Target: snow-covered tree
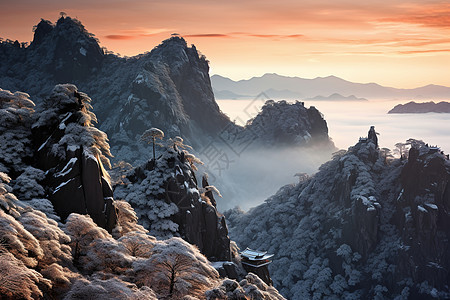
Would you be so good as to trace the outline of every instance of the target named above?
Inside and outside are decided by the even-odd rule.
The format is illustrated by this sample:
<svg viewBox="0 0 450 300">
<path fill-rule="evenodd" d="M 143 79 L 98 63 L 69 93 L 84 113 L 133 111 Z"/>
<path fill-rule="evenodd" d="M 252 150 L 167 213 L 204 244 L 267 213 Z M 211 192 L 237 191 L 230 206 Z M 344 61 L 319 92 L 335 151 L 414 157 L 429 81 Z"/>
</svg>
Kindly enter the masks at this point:
<svg viewBox="0 0 450 300">
<path fill-rule="evenodd" d="M 148 285 L 162 297 L 167 297 L 173 299 L 180 299 L 185 295 L 190 295 L 196 297 L 201 297 L 206 290 L 213 285 L 218 278 L 218 274 L 216 270 L 210 266 L 206 258 L 200 253 L 196 247 L 191 245 L 179 238 L 171 238 L 171 239 L 159 242 L 153 247 L 151 256 L 147 259 L 141 259 L 132 264 L 136 273 L 137 282 L 143 285 Z"/>
<path fill-rule="evenodd" d="M 33 270 L 26 267 L 23 263 L 10 253 L 4 251 L 0 251 L 0 296 L 5 297 L 5 299 L 35 299 L 43 296 L 39 286 L 39 284 L 43 279 L 41 274 Z"/>
<path fill-rule="evenodd" d="M 277 290 L 271 286 L 269 286 L 260 279 L 259 277 L 252 273 L 248 273 L 243 280 L 238 283 L 237 281 L 226 278 L 221 281 L 219 286 L 209 290 L 205 294 L 207 300 L 211 300 L 242 299 L 256 299 L 279 300 L 284 300 L 285 298 L 279 294 Z"/>
<path fill-rule="evenodd" d="M 128 233 L 145 233 L 149 232 L 143 226 L 138 224 L 138 218 L 136 213 L 128 202 L 121 200 L 117 200 L 119 201 L 115 201 L 114 205 L 117 212 L 118 217 L 117 224 L 113 231 L 113 235 L 118 238 Z"/>
<path fill-rule="evenodd" d="M 39 257 L 38 264 L 39 268 L 44 268 L 54 263 L 58 264 L 65 267 L 70 267 L 72 264 L 72 256 L 71 249 L 69 245 L 71 241 L 70 237 L 59 227 L 57 222 L 47 217 L 43 212 L 36 210 L 25 210 L 18 219 L 26 230 L 34 236 L 38 240 L 40 248 L 42 249 L 42 256 Z"/>
<path fill-rule="evenodd" d="M 104 279 L 96 278 L 94 280 L 90 281 L 84 278 L 81 278 L 75 282 L 71 289 L 64 298 L 64 300 L 87 299 L 85 300 L 104 299 L 117 299 L 126 300 L 130 299 L 143 300 L 156 300 L 157 298 L 154 292 L 149 287 L 145 286 L 139 288 L 135 285 L 121 280 L 117 278 Z"/>
<path fill-rule="evenodd" d="M 130 269 L 133 258 L 129 254 L 124 244 L 116 240 L 112 238 L 97 238 L 92 241 L 87 248 L 86 254 L 80 258 L 80 264 L 83 270 L 89 273 L 93 273 L 97 271 L 114 274 L 123 274 L 126 270 Z"/>
<path fill-rule="evenodd" d="M 156 163 L 151 164 L 151 168 L 142 168 L 135 172 L 139 172 L 141 178 L 136 178 L 137 182 L 125 188 L 127 190 L 118 193 L 124 196 L 125 200 L 130 203 L 133 207 L 139 219 L 140 224 L 144 225 L 144 228 L 148 229 L 151 235 L 161 238 L 169 238 L 177 233 L 179 226 L 170 219 L 179 211 L 177 205 L 168 199 L 166 193 L 166 187 L 170 179 L 175 176 L 173 166 L 169 165 L 171 161 L 175 161 L 178 152 L 172 148 L 166 148 L 162 155 L 158 158 Z M 124 188 L 120 187 L 115 190 L 124 189 Z"/>
<path fill-rule="evenodd" d="M 45 172 L 39 169 L 30 166 L 25 168 L 24 172 L 19 176 L 18 176 L 14 182 L 15 183 L 13 187 L 16 194 L 23 200 L 31 200 L 34 198 L 44 198 L 45 194 L 45 191 L 41 184 L 37 183 L 45 178 Z"/>
<path fill-rule="evenodd" d="M 90 104 L 91 100 L 85 93 L 79 92 L 76 86 L 69 84 L 61 84 L 55 86 L 50 97 L 46 98 L 40 107 L 36 110 L 36 121 L 31 127 L 36 130 L 44 130 L 41 135 L 45 138 L 39 148 L 46 146 L 47 139 L 49 139 L 53 132 L 44 132 L 50 130 L 52 131 L 57 128 L 63 131 L 63 137 L 54 141 L 50 148 L 53 155 L 62 159 L 66 158 L 67 149 L 82 147 L 92 155 L 100 160 L 106 166 L 111 167 L 108 157 L 111 156 L 107 135 L 93 126 L 97 121 L 95 114 L 89 109 L 93 108 Z"/>
<path fill-rule="evenodd" d="M 152 143 L 153 151 L 153 161 L 155 161 L 156 157 L 155 150 L 156 138 L 158 138 L 162 140 L 164 136 L 164 132 L 161 130 L 157 128 L 150 128 L 143 133 L 141 137 L 141 140 L 148 143 L 148 144 Z"/>
<path fill-rule="evenodd" d="M 157 239 L 147 234 L 140 232 L 129 232 L 120 238 L 119 241 L 124 245 L 128 252 L 131 256 L 147 258 L 151 256 L 153 247 L 155 246 Z"/>
<path fill-rule="evenodd" d="M 68 217 L 64 226 L 64 231 L 71 237 L 71 241 L 70 246 L 71 246 L 74 259 L 75 263 L 78 263 L 80 256 L 86 255 L 92 242 L 97 239 L 111 239 L 112 237 L 107 231 L 102 228 L 98 227 L 89 216 L 85 215 L 81 215 L 73 213 Z"/>
<path fill-rule="evenodd" d="M 10 91 L 0 89 L 0 172 L 13 172 L 18 173 L 22 171 L 26 166 L 23 160 L 28 159 L 32 156 L 31 139 L 30 127 L 32 123 L 35 104 L 29 98 L 28 94 L 20 92 L 11 93 Z"/>
</svg>

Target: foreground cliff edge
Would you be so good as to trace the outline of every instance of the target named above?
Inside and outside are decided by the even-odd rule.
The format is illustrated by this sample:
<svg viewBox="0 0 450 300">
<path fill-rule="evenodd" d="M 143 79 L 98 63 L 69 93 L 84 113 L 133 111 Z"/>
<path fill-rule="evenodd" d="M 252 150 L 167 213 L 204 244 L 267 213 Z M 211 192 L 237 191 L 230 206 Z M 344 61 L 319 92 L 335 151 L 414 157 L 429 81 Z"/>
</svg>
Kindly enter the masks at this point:
<svg viewBox="0 0 450 300">
<path fill-rule="evenodd" d="M 258 299 L 284 299 L 278 292 L 253 274 L 238 274 L 240 282 L 230 279 L 221 279 L 218 272 L 197 247 L 176 236 L 182 235 L 194 244 L 203 243 L 202 252 L 215 259 L 231 260 L 231 248 L 224 221 L 211 204 L 201 201 L 199 192 L 195 193 L 196 183 L 190 181 L 193 198 L 188 199 L 192 204 L 199 203 L 199 211 L 191 209 L 194 214 L 217 217 L 215 222 L 222 225 L 223 233 L 215 231 L 196 238 L 187 226 L 196 224 L 173 218 L 179 227 L 179 232 L 174 232 L 164 240 L 158 240 L 139 224 L 137 214 L 128 202 L 113 199 L 108 175 L 102 166 L 108 163 L 109 146 L 105 134 L 94 127 L 95 115 L 89 110 L 89 97 L 72 85 L 58 85 L 42 105 L 35 111 L 35 106 L 25 93 L 0 90 L 0 136 L 2 151 L 0 159 L 0 281 L 0 295 L 5 299 L 31 299 L 44 298 L 85 299 L 91 297 L 118 299 L 142 298 L 149 299 L 181 299 L 188 296 L 200 299 L 228 299 L 248 297 Z M 151 230 L 172 228 L 158 225 L 164 223 L 165 218 L 179 210 L 176 205 L 171 211 L 161 210 L 147 227 Z M 186 174 L 183 180 L 194 180 L 195 176 L 189 166 L 179 162 L 173 166 Z M 164 169 L 166 165 L 161 164 L 160 169 L 171 177 L 172 171 Z M 181 155 L 172 147 L 169 153 Z M 164 199 L 155 198 L 149 200 L 165 202 Z M 153 189 L 152 183 L 148 182 L 146 188 Z M 173 181 L 172 188 L 177 188 L 177 183 Z"/>
</svg>

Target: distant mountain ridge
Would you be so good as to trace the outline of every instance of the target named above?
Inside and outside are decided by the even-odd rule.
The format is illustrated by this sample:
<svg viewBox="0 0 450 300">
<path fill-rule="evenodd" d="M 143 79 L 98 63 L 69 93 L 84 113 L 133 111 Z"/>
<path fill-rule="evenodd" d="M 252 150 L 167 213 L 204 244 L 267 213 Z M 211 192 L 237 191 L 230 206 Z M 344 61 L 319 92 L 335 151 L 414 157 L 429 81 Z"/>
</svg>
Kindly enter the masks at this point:
<svg viewBox="0 0 450 300">
<path fill-rule="evenodd" d="M 409 102 L 410 103 L 396 105 L 395 107 L 388 112 L 388 114 L 412 113 L 427 113 L 431 112 L 440 113 L 450 113 L 450 102 L 444 102 L 444 101 L 437 103 L 433 102 L 433 101 L 421 103 L 417 103 L 413 101 Z"/>
<path fill-rule="evenodd" d="M 308 98 L 304 100 L 308 100 L 329 101 L 367 101 L 367 99 L 363 98 L 359 98 L 354 95 L 347 96 L 343 96 L 337 93 L 335 93 L 327 97 L 319 95 L 312 98 Z"/>
<path fill-rule="evenodd" d="M 272 90 L 283 91 L 285 95 L 290 93 L 294 98 L 299 99 L 313 98 L 320 95 L 326 95 L 339 94 L 345 97 L 352 95 L 356 97 L 372 99 L 390 98 L 395 99 L 450 99 L 450 87 L 435 85 L 428 85 L 412 89 L 402 89 L 387 87 L 374 83 L 356 83 L 345 80 L 335 76 L 319 77 L 312 79 L 308 79 L 297 77 L 292 77 L 284 76 L 273 73 L 267 73 L 262 76 L 244 80 L 234 81 L 228 78 L 218 75 L 211 76 L 211 82 L 214 89 L 222 92 L 227 91 L 236 94 L 250 96 L 255 96 L 263 92 L 272 97 L 270 94 Z"/>
</svg>

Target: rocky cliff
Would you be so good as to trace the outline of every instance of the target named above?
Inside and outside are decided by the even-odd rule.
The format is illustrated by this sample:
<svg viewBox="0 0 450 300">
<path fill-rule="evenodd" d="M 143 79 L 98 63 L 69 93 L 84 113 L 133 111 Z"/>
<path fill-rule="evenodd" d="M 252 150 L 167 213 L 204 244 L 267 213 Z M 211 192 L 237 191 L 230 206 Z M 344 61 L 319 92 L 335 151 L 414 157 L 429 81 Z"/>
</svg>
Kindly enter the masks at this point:
<svg viewBox="0 0 450 300">
<path fill-rule="evenodd" d="M 449 271 L 450 257 L 448 241 L 450 224 L 450 165 L 447 157 L 434 148 L 429 148 L 422 145 L 420 148 L 411 148 L 407 162 L 402 170 L 400 177 L 402 189 L 397 201 L 394 223 L 399 231 L 404 248 L 399 254 L 398 273 L 412 278 L 414 282 L 423 282 L 427 281 L 430 286 L 442 289 L 448 284 L 450 277 Z"/>
<path fill-rule="evenodd" d="M 99 121 L 99 128 L 110 136 L 112 151 L 117 160 L 144 163 L 146 151 L 138 142 L 136 138 L 149 128 L 154 127 L 160 128 L 170 137 L 181 136 L 198 151 L 225 132 L 233 132 L 244 130 L 231 122 L 227 116 L 221 112 L 215 100 L 211 86 L 208 61 L 194 46 L 188 46 L 183 38 L 176 36 L 167 39 L 148 53 L 129 58 L 120 57 L 100 47 L 94 35 L 88 32 L 78 20 L 68 17 L 62 17 L 54 24 L 44 19 L 36 26 L 33 40 L 29 46 L 7 41 L 0 43 L 0 87 L 14 91 L 21 90 L 28 92 L 36 103 L 40 103 L 50 93 L 56 84 L 74 83 L 81 90 L 89 94 L 92 100 L 93 110 Z M 294 135 L 299 136 L 306 131 L 312 134 L 309 128 L 301 128 Z"/>
<path fill-rule="evenodd" d="M 195 162 L 192 155 L 169 141 L 162 152 L 163 153 L 157 160 L 150 160 L 145 164 L 134 169 L 127 175 L 128 179 L 124 185 L 117 186 L 115 190 L 115 196 L 123 198 L 133 206 L 139 218 L 139 222 L 154 236 L 162 238 L 168 238 L 174 236 L 179 236 L 192 244 L 196 245 L 205 256 L 214 261 L 231 261 L 231 252 L 227 226 L 224 216 L 217 211 L 213 194 L 206 177 L 202 179 L 202 188 L 198 183 L 193 169 Z"/>
<path fill-rule="evenodd" d="M 116 224 L 116 214 L 113 204 L 113 197 L 108 175 L 102 164 L 109 164 L 108 155 L 110 155 L 106 135 L 92 125 L 96 120 L 94 113 L 90 112 L 89 97 L 72 85 L 57 85 L 50 96 L 35 111 L 33 102 L 29 99 L 27 94 L 17 92 L 13 94 L 8 91 L 0 91 L 0 115 L 2 126 L 0 133 L 1 144 L 4 149 L 0 159 L 0 170 L 12 177 L 15 191 L 23 200 L 31 201 L 29 205 L 47 203 L 50 199 L 49 212 L 54 209 L 60 220 L 64 221 L 72 213 L 89 214 L 98 225 L 111 231 Z"/>
<path fill-rule="evenodd" d="M 109 181 L 109 176 L 102 164 L 110 165 L 107 156 L 111 156 L 106 134 L 96 129 L 93 125 L 96 121 L 96 117 L 90 110 L 90 99 L 86 94 L 79 92 L 75 86 L 66 84 L 67 85 L 57 85 L 50 96 L 44 100 L 35 115 L 36 122 L 30 127 L 33 134 L 33 140 L 36 146 L 34 159 L 36 167 L 45 171 L 45 176 L 43 183 L 56 212 L 64 222 L 71 213 L 89 214 L 98 225 L 111 231 L 116 224 L 116 215 L 112 190 Z"/>
<path fill-rule="evenodd" d="M 254 138 L 261 144 L 265 145 L 288 146 L 314 146 L 326 148 L 334 148 L 334 144 L 329 140 L 327 124 L 322 115 L 314 106 L 308 108 L 304 106 L 304 102 L 289 103 L 285 101 L 276 102 L 272 100 L 268 100 L 262 108 L 261 112 L 246 125 L 240 139 L 247 139 Z"/>
<path fill-rule="evenodd" d="M 275 285 L 287 298 L 298 299 L 317 297 L 341 298 L 354 297 L 359 298 L 420 299 L 449 297 L 450 291 L 448 286 L 450 261 L 448 254 L 450 234 L 448 224 L 450 219 L 449 200 L 450 164 L 447 157 L 435 148 L 429 147 L 421 141 L 409 140 L 410 149 L 408 160 L 392 159 L 387 151 L 377 149 L 373 137 L 363 139 L 348 150 L 336 153 L 333 159 L 321 166 L 320 171 L 311 178 L 294 185 L 283 187 L 263 204 L 245 213 L 237 209 L 225 212 L 229 226 L 231 238 L 241 247 L 266 250 L 275 255 L 269 270 Z"/>
</svg>

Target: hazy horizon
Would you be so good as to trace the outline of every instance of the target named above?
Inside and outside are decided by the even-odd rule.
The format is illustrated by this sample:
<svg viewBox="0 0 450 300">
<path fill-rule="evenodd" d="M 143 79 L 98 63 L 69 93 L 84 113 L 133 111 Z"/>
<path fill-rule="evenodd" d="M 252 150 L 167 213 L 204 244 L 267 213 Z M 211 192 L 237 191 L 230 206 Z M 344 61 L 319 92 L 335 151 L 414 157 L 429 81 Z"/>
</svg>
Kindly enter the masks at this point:
<svg viewBox="0 0 450 300">
<path fill-rule="evenodd" d="M 302 74 L 294 75 L 288 75 L 274 72 L 266 71 L 267 72 L 262 71 L 261 73 L 250 75 L 244 77 L 237 74 L 234 76 L 225 76 L 222 74 L 215 73 L 210 75 L 210 77 L 215 76 L 219 76 L 230 79 L 236 82 L 241 81 L 245 81 L 250 80 L 254 78 L 259 78 L 269 74 L 274 74 L 283 77 L 292 78 L 313 79 L 333 77 L 336 77 L 350 82 L 364 84 L 370 84 L 374 83 L 386 87 L 401 89 L 412 89 L 422 87 L 429 85 L 439 85 L 432 82 L 424 85 L 407 87 L 400 87 L 380 84 L 374 81 L 368 81 L 364 82 L 360 81 L 354 81 L 350 79 L 344 78 L 331 73 L 327 75 L 320 76 L 316 76 L 310 77 L 300 75 Z M 450 85 L 442 85 L 440 86 L 450 87 Z M 226 99 L 220 99 L 223 100 L 228 100 Z"/>
</svg>

